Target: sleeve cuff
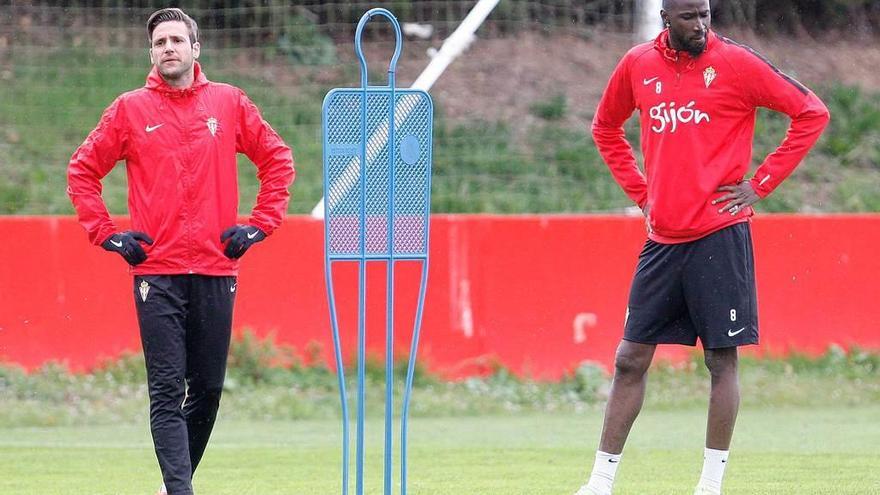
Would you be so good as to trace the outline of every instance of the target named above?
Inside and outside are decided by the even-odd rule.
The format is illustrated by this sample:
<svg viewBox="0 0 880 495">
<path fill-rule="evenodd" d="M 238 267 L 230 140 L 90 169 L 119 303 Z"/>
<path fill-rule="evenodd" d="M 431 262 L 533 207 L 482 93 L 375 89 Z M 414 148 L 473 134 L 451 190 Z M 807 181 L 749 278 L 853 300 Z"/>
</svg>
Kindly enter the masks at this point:
<svg viewBox="0 0 880 495">
<path fill-rule="evenodd" d="M 267 237 L 271 235 L 274 230 L 275 229 L 261 222 L 257 221 L 253 218 L 248 219 L 248 224 L 255 227 L 260 229 Z"/>
<path fill-rule="evenodd" d="M 115 227 L 111 229 L 102 229 L 99 233 L 94 239 L 94 245 L 98 246 L 102 246 L 109 238 L 118 232 L 118 231 Z"/>
<path fill-rule="evenodd" d="M 772 187 L 770 187 L 769 182 L 770 176 L 768 175 L 760 180 L 758 179 L 757 175 L 749 180 L 752 188 L 758 196 L 762 199 L 769 195 L 772 191 Z"/>
</svg>

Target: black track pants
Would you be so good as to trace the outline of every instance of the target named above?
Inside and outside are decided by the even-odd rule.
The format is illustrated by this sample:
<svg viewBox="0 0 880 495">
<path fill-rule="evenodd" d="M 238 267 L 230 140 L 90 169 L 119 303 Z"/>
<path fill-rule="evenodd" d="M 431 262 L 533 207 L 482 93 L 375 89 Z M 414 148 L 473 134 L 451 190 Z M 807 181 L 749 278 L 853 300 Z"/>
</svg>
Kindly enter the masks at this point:
<svg viewBox="0 0 880 495">
<path fill-rule="evenodd" d="M 230 337 L 236 285 L 236 278 L 195 275 L 148 275 L 134 277 L 134 292 L 147 373 L 150 402 L 150 423 L 156 454 L 169 495 L 189 495 L 193 493 L 192 476 L 204 452 L 214 424 L 224 381 Z"/>
</svg>

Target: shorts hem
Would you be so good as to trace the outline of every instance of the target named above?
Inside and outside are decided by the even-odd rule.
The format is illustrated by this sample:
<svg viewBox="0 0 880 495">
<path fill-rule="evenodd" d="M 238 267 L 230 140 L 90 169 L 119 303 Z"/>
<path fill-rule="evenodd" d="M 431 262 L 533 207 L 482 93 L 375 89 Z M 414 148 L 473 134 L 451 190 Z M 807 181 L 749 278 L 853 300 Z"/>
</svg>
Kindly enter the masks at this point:
<svg viewBox="0 0 880 495">
<path fill-rule="evenodd" d="M 656 340 L 640 339 L 629 337 L 624 336 L 622 340 L 635 343 L 651 345 L 682 345 L 692 347 L 696 347 L 696 341 L 691 342 L 691 341 L 686 342 L 682 341 L 666 340 Z"/>
<path fill-rule="evenodd" d="M 748 340 L 750 341 L 725 343 L 717 345 L 711 345 L 703 344 L 703 348 L 712 350 L 719 349 L 731 348 L 736 347 L 741 347 L 753 345 L 759 345 L 758 340 Z"/>
</svg>

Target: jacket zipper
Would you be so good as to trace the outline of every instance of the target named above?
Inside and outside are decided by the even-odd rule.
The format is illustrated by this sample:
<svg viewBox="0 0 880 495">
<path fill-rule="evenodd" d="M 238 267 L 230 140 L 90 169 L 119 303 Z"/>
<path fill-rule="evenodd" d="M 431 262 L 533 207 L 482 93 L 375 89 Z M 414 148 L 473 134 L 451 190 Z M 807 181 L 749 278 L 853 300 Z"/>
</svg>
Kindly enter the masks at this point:
<svg viewBox="0 0 880 495">
<path fill-rule="evenodd" d="M 181 164 L 184 176 L 184 187 L 186 220 L 185 225 L 187 253 L 188 274 L 194 274 L 194 256 L 192 236 L 192 220 L 193 216 L 191 211 L 194 201 L 192 195 L 192 177 L 190 168 L 192 156 L 192 135 L 191 128 L 192 122 L 187 117 L 182 117 L 181 120 L 184 133 L 183 133 L 185 145 L 187 152 L 182 164 Z M 180 99 L 180 109 L 183 116 L 187 115 L 186 107 L 189 102 L 189 95 L 183 95 Z"/>
</svg>

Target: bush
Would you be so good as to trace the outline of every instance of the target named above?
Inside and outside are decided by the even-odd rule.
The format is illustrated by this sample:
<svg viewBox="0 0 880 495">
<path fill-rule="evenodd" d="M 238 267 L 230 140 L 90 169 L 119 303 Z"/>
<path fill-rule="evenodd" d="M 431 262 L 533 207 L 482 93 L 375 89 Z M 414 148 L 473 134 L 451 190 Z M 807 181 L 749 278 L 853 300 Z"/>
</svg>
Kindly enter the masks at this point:
<svg viewBox="0 0 880 495">
<path fill-rule="evenodd" d="M 290 57 L 295 64 L 312 66 L 317 65 L 331 65 L 337 62 L 336 47 L 332 39 L 321 33 L 316 25 L 301 15 L 292 15 L 287 18 L 277 40 L 278 49 L 281 53 Z"/>
<path fill-rule="evenodd" d="M 556 94 L 545 100 L 534 102 L 530 107 L 530 112 L 535 116 L 545 120 L 552 121 L 559 120 L 565 117 L 567 109 L 567 103 L 565 94 Z"/>
</svg>

